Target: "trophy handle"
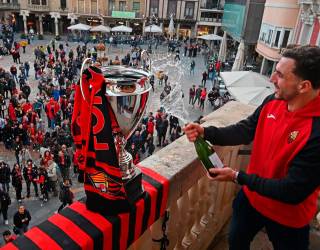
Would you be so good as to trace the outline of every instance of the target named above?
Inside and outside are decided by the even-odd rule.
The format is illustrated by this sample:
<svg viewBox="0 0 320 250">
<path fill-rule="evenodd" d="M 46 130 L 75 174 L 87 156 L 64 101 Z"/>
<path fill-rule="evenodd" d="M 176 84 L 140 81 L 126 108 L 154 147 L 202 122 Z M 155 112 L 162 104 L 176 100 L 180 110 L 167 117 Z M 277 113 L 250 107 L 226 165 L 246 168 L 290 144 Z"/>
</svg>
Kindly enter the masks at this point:
<svg viewBox="0 0 320 250">
<path fill-rule="evenodd" d="M 79 78 L 80 84 L 80 88 L 83 99 L 87 102 L 86 98 L 85 97 L 83 89 L 82 76 L 84 69 L 84 68 L 87 63 L 87 62 L 91 61 L 92 63 L 92 59 L 91 58 L 87 58 L 83 61 L 80 71 L 80 80 Z"/>
</svg>

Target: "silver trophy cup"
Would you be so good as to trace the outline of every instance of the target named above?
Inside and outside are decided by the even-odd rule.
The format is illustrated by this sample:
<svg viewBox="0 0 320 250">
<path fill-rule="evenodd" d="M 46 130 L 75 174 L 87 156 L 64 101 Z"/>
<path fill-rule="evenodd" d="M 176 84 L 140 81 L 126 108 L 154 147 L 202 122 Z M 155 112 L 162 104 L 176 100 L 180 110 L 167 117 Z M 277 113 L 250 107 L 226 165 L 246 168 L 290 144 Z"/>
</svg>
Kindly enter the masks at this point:
<svg viewBox="0 0 320 250">
<path fill-rule="evenodd" d="M 101 67 L 101 69 L 107 82 L 106 93 L 121 132 L 114 133 L 115 144 L 116 148 L 118 161 L 122 174 L 122 178 L 124 182 L 135 177 L 138 171 L 133 164 L 133 156 L 125 150 L 126 142 L 134 132 L 142 118 L 142 117 L 145 112 L 149 98 L 151 86 L 149 82 L 149 73 L 143 70 L 118 66 Z"/>
<path fill-rule="evenodd" d="M 142 118 L 146 110 L 150 95 L 151 86 L 149 82 L 150 75 L 148 71 L 122 66 L 110 66 L 102 67 L 99 65 L 92 63 L 92 59 L 89 58 L 84 60 L 81 69 L 80 86 L 83 97 L 85 101 L 85 90 L 82 84 L 82 75 L 86 67 L 96 67 L 101 71 L 105 79 L 106 95 L 110 106 L 114 115 L 112 125 L 113 134 L 118 162 L 122 178 L 122 183 L 126 192 L 127 199 L 123 200 L 108 202 L 107 209 L 101 208 L 101 212 L 108 215 L 120 212 L 128 211 L 132 206 L 144 193 L 142 185 L 142 174 L 140 169 L 134 166 L 133 161 L 133 156 L 125 150 L 125 146 L 127 141 L 135 130 Z M 151 67 L 151 60 L 147 66 Z"/>
</svg>

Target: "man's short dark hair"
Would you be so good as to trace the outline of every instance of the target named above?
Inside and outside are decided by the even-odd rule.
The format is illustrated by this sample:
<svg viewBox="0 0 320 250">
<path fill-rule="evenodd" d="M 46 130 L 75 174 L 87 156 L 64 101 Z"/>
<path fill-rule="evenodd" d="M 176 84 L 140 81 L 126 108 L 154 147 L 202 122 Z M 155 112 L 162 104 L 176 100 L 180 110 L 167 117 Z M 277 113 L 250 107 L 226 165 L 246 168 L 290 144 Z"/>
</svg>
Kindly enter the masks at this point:
<svg viewBox="0 0 320 250">
<path fill-rule="evenodd" d="M 320 89 L 320 48 L 317 46 L 304 45 L 306 46 L 299 46 L 295 47 L 293 46 L 289 48 L 284 50 L 282 54 L 283 57 L 290 58 L 295 60 L 295 68 L 292 72 L 304 80 L 308 80 L 311 82 L 313 89 Z"/>
<path fill-rule="evenodd" d="M 11 232 L 8 230 L 7 230 L 3 232 L 3 236 L 7 236 L 11 235 Z"/>
</svg>

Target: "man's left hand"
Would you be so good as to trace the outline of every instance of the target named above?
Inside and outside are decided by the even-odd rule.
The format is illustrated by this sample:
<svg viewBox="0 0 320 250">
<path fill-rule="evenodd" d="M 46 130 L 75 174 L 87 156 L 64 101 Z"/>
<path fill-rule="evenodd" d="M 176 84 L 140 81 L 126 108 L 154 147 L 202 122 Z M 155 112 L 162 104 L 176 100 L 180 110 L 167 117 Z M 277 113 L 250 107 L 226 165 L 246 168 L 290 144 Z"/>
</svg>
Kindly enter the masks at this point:
<svg viewBox="0 0 320 250">
<path fill-rule="evenodd" d="M 212 180 L 219 181 L 232 181 L 234 182 L 236 178 L 236 171 L 228 167 L 223 167 L 225 168 L 213 168 L 209 169 L 208 177 Z"/>
</svg>

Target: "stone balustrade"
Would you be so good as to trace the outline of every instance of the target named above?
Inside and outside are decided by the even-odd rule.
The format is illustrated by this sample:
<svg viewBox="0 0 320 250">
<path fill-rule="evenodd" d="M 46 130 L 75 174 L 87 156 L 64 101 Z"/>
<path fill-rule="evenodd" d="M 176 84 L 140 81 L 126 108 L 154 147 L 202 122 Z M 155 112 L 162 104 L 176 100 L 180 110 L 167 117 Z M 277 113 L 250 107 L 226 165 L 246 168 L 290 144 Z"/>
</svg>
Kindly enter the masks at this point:
<svg viewBox="0 0 320 250">
<path fill-rule="evenodd" d="M 168 203 L 169 219 L 167 223 L 167 234 L 169 241 L 169 245 L 167 249 L 206 249 L 229 219 L 231 215 L 232 205 L 232 201 L 238 188 L 235 183 L 219 183 L 211 181 L 205 176 L 205 171 L 198 159 L 193 145 L 184 136 L 169 145 L 143 161 L 141 165 L 152 169 L 169 179 L 170 185 Z M 205 126 L 213 125 L 218 126 L 225 126 L 236 122 L 244 118 L 253 112 L 254 108 L 237 102 L 229 102 L 224 106 L 203 119 Z M 160 218 L 133 244 L 128 248 L 132 250 L 147 249 L 159 249 L 159 243 L 151 240 L 163 238 L 162 224 L 163 218 Z M 245 146 L 234 146 L 232 147 L 215 147 L 216 151 L 224 163 L 224 164 L 236 169 L 244 168 L 248 162 L 248 155 L 239 155 L 239 149 L 249 148 Z"/>
<path fill-rule="evenodd" d="M 49 11 L 50 9 L 48 5 L 40 5 L 28 4 L 28 10 L 33 11 L 41 12 L 44 11 Z"/>
<path fill-rule="evenodd" d="M 19 10 L 20 8 L 20 4 L 18 3 L 0 3 L 0 9 L 7 10 Z"/>
</svg>

